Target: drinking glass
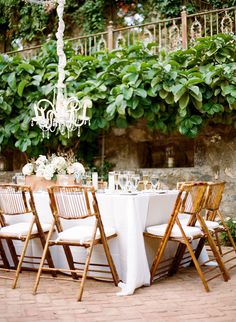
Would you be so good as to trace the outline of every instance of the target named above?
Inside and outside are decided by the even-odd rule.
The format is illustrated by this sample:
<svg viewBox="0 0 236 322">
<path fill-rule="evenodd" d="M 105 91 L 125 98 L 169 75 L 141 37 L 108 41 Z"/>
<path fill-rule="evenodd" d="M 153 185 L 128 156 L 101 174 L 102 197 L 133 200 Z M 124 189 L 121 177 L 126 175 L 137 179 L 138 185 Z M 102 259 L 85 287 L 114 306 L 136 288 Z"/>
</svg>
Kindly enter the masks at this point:
<svg viewBox="0 0 236 322">
<path fill-rule="evenodd" d="M 156 190 L 159 184 L 159 177 L 157 175 L 153 174 L 150 178 L 151 183 L 152 185 L 152 189 L 155 190 Z"/>
<path fill-rule="evenodd" d="M 82 179 L 83 173 L 81 172 L 75 172 L 74 175 L 75 179 L 75 183 L 77 184 L 81 184 L 82 183 Z"/>
<path fill-rule="evenodd" d="M 114 173 L 114 178 L 115 190 L 118 190 L 119 188 L 119 173 L 120 172 L 116 171 Z"/>
<path fill-rule="evenodd" d="M 16 174 L 16 183 L 20 185 L 24 185 L 25 183 L 25 176 L 24 175 L 19 173 L 20 174 Z"/>
<path fill-rule="evenodd" d="M 147 185 L 149 181 L 150 178 L 149 173 L 145 171 L 145 172 L 142 173 L 142 178 L 144 186 L 144 190 L 147 190 Z"/>
<path fill-rule="evenodd" d="M 137 191 L 138 185 L 140 180 L 140 176 L 136 174 L 134 174 L 130 176 L 129 181 L 131 186 L 131 190 L 133 191 Z"/>
<path fill-rule="evenodd" d="M 89 170 L 87 173 L 86 171 L 86 186 L 91 186 L 92 184 L 92 174 Z"/>
<path fill-rule="evenodd" d="M 120 173 L 118 178 L 119 184 L 120 186 L 122 191 L 125 191 L 127 187 L 128 181 L 128 175 L 125 173 Z"/>
</svg>

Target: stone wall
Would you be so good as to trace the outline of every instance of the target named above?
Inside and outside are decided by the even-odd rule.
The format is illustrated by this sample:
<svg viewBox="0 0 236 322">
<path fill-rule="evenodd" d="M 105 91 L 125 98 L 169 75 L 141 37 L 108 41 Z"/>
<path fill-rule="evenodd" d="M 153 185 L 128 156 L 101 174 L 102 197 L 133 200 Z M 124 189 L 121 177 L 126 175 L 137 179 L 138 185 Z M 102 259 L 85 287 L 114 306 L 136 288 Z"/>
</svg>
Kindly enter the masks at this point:
<svg viewBox="0 0 236 322">
<path fill-rule="evenodd" d="M 104 151 L 104 155 L 98 157 L 98 165 L 105 160 L 115 165 L 113 170 L 126 169 L 133 169 L 148 168 L 153 172 L 157 172 L 159 176 L 163 188 L 175 188 L 178 181 L 200 180 L 213 181 L 217 180 L 226 182 L 226 186 L 221 208 L 225 216 L 231 216 L 236 218 L 236 130 L 228 126 L 208 127 L 199 135 L 197 139 L 189 139 L 176 135 L 170 135 L 166 136 L 151 132 L 146 130 L 146 125 L 141 122 L 135 126 L 131 126 L 127 129 L 112 129 L 100 142 L 100 151 Z M 174 148 L 175 167 L 168 168 L 166 157 L 166 148 L 171 146 Z M 0 171 L 0 182 L 10 181 L 15 172 L 21 171 L 19 170 L 13 171 Z M 14 158 L 15 169 L 21 168 L 19 167 L 26 162 L 23 155 Z"/>
<path fill-rule="evenodd" d="M 158 173 L 163 188 L 175 188 L 178 181 L 200 180 L 207 181 L 226 181 L 225 191 L 222 202 L 221 209 L 225 216 L 231 216 L 236 218 L 236 130 L 228 126 L 208 127 L 195 139 L 187 139 L 178 135 L 171 135 L 165 136 L 147 131 L 145 125 L 141 123 L 127 129 L 113 129 L 109 134 L 105 136 L 105 154 L 104 158 L 109 162 L 115 164 L 115 170 L 124 169 L 141 169 L 145 159 L 147 164 L 160 163 L 159 167 L 144 167 L 150 169 L 150 171 Z M 165 158 L 165 148 L 171 145 L 174 146 L 174 154 L 176 167 L 168 168 Z M 153 154 L 152 147 L 154 147 L 157 161 L 153 162 Z M 158 157 L 158 145 L 160 149 Z M 145 145 L 150 147 L 144 148 Z M 187 162 L 189 166 L 185 166 Z"/>
</svg>

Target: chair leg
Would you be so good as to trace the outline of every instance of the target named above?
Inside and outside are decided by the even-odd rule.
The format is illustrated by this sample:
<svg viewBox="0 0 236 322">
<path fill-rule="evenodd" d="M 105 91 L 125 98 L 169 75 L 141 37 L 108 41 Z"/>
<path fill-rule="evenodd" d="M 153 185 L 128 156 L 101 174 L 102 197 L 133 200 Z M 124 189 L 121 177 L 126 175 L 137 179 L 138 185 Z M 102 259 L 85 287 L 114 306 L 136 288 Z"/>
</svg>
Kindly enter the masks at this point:
<svg viewBox="0 0 236 322">
<path fill-rule="evenodd" d="M 83 292 L 86 279 L 88 270 L 91 257 L 94 245 L 93 246 L 93 242 L 92 244 L 87 250 L 87 255 L 86 259 L 83 273 L 82 277 L 79 291 L 77 299 L 77 301 L 81 301 L 82 299 Z"/>
<path fill-rule="evenodd" d="M 49 241 L 53 232 L 54 228 L 54 221 L 48 233 L 48 234 L 45 245 L 44 247 L 42 256 L 38 270 L 34 287 L 33 288 L 33 295 L 35 295 L 36 294 L 40 279 L 40 278 L 44 263 L 47 253 L 49 246 Z"/>
<path fill-rule="evenodd" d="M 51 254 L 50 250 L 48 248 L 47 254 L 46 252 L 46 257 L 48 265 L 51 268 L 55 268 Z M 39 237 L 43 248 L 44 250 L 45 244 L 46 243 L 44 238 L 42 238 L 41 234 Z M 52 271 L 52 276 L 56 277 L 56 272 L 54 271 Z"/>
<path fill-rule="evenodd" d="M 4 267 L 5 268 L 10 268 L 10 265 L 4 250 L 3 247 L 1 240 L 0 242 L 0 256 L 1 256 Z"/>
<path fill-rule="evenodd" d="M 7 240 L 7 244 L 12 258 L 14 265 L 14 267 L 16 270 L 19 262 L 17 254 L 15 248 L 14 244 L 12 240 Z"/>
<path fill-rule="evenodd" d="M 222 256 L 223 254 L 220 242 L 219 236 L 217 232 L 215 232 L 216 244 L 217 244 L 220 255 Z"/>
<path fill-rule="evenodd" d="M 204 286 L 206 291 L 208 292 L 210 291 L 209 288 L 208 284 L 202 271 L 198 262 L 197 258 L 196 258 L 193 250 L 189 242 L 186 239 L 186 245 L 189 252 L 191 256 L 194 263 L 196 269 L 202 282 Z"/>
<path fill-rule="evenodd" d="M 177 273 L 179 267 L 182 259 L 184 255 L 186 249 L 186 245 L 180 243 L 178 246 L 176 253 L 168 272 L 168 276 L 172 276 Z"/>
<path fill-rule="evenodd" d="M 229 274 L 223 262 L 220 254 L 218 249 L 217 249 L 216 245 L 213 240 L 212 236 L 210 234 L 206 234 L 208 235 L 207 238 L 211 249 L 218 264 L 220 270 L 225 281 L 228 281 L 230 278 Z"/>
<path fill-rule="evenodd" d="M 21 255 L 19 261 L 16 272 L 14 282 L 13 280 L 12 288 L 14 289 L 16 287 L 19 276 L 21 269 L 22 265 L 26 252 L 30 239 L 31 235 L 31 232 L 33 224 L 31 224 L 30 231 L 29 231 L 25 241 Z"/>
<path fill-rule="evenodd" d="M 102 243 L 107 260 L 108 263 L 110 268 L 113 279 L 115 286 L 118 286 L 119 280 L 120 282 L 119 276 L 116 269 L 113 259 L 111 255 L 107 240 L 102 223 L 100 222 L 99 226 L 101 237 Z"/>
<path fill-rule="evenodd" d="M 66 245 L 63 245 L 64 252 L 67 259 L 67 260 L 69 267 L 71 270 L 75 270 L 74 262 L 72 253 L 70 247 Z M 74 272 L 71 273 L 73 279 L 79 279 L 79 276 Z"/>
<path fill-rule="evenodd" d="M 103 241 L 103 245 L 106 257 L 111 270 L 111 272 L 115 286 L 118 286 L 119 280 L 120 282 L 119 276 L 116 269 L 113 259 L 111 255 L 110 250 L 107 243 L 107 239 L 105 243 Z"/>
<path fill-rule="evenodd" d="M 151 285 L 155 276 L 155 274 L 159 264 L 160 264 L 161 259 L 166 247 L 168 240 L 169 236 L 165 236 L 164 240 L 162 240 L 157 252 L 153 261 L 150 271 L 150 283 Z"/>
</svg>

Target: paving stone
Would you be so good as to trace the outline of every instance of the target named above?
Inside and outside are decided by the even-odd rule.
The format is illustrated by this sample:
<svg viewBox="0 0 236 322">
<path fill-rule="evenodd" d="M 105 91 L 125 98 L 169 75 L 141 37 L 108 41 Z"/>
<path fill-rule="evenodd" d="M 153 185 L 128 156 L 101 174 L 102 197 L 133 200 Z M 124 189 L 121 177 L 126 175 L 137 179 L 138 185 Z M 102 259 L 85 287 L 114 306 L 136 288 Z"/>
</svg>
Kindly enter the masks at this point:
<svg viewBox="0 0 236 322">
<path fill-rule="evenodd" d="M 52 321 L 69 322 L 119 322 L 123 321 L 148 322 L 156 321 L 167 322 L 177 322 L 181 321 L 186 322 L 232 322 L 236 321 L 236 269 L 231 271 L 231 279 L 226 283 L 220 277 L 208 283 L 211 290 L 208 294 L 204 289 L 200 280 L 194 269 L 189 269 L 179 273 L 173 277 L 164 279 L 156 282 L 150 287 L 141 287 L 132 295 L 123 297 L 117 296 L 118 289 L 112 284 L 104 283 L 92 280 L 88 280 L 86 283 L 82 302 L 77 302 L 76 298 L 78 290 L 78 284 L 70 282 L 45 280 L 42 280 L 39 287 L 38 294 L 32 296 L 32 289 L 35 278 L 35 272 L 22 272 L 19 285 L 15 290 L 11 289 L 11 281 L 0 279 L 0 305 L 1 309 L 0 322 L 30 322 L 39 321 L 48 322 Z"/>
</svg>

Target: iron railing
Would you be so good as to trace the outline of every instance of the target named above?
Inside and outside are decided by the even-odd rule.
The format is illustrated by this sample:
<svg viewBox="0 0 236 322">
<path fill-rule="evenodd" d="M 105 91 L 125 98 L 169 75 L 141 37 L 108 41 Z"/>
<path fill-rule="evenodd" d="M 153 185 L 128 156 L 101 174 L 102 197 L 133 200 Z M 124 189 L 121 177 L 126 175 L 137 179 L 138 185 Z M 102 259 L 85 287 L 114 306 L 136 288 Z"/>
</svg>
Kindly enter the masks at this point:
<svg viewBox="0 0 236 322">
<path fill-rule="evenodd" d="M 111 21 L 107 29 L 107 31 L 99 33 L 84 36 L 80 36 L 69 39 L 66 40 L 71 42 L 74 49 L 77 54 L 90 55 L 94 52 L 106 49 L 110 51 L 119 47 L 132 45 L 138 42 L 141 42 L 145 44 L 154 43 L 153 49 L 156 54 L 162 50 L 171 51 L 183 48 L 185 49 L 193 45 L 196 39 L 201 37 L 210 36 L 220 33 L 229 34 L 229 33 L 236 34 L 236 7 L 231 7 L 218 10 L 204 11 L 204 12 L 188 15 L 184 9 L 182 12 L 181 17 L 169 19 L 159 20 L 154 22 L 116 29 L 114 29 Z M 37 54 L 41 47 L 40 45 L 35 47 L 25 48 L 21 50 L 8 52 L 7 54 L 11 55 L 19 53 L 27 57 L 31 57 Z"/>
</svg>

